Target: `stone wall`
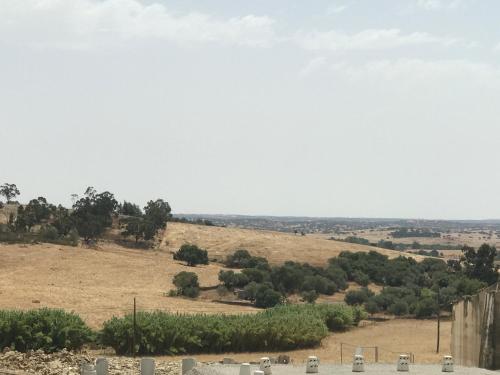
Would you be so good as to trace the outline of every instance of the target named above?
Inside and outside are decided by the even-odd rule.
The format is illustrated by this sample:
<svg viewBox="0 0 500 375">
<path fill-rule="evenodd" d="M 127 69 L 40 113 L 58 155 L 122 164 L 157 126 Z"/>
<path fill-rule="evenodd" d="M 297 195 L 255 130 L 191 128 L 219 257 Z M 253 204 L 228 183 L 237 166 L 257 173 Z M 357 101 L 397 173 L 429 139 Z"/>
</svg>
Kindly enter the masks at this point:
<svg viewBox="0 0 500 375">
<path fill-rule="evenodd" d="M 496 284 L 485 289 L 476 295 L 468 297 L 454 304 L 452 318 L 452 332 L 451 351 L 456 363 L 463 366 L 478 367 L 492 369 L 500 369 L 500 300 L 499 285 Z M 498 340 L 498 349 L 496 349 L 496 341 Z"/>
</svg>

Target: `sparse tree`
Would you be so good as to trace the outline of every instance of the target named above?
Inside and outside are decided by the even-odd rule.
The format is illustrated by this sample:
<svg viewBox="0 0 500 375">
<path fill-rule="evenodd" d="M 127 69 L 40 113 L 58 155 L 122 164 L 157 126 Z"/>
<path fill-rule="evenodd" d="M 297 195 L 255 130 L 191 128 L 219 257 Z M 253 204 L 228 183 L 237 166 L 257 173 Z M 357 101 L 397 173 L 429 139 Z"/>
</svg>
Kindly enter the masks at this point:
<svg viewBox="0 0 500 375">
<path fill-rule="evenodd" d="M 13 199 L 19 195 L 20 195 L 20 191 L 15 184 L 4 183 L 6 184 L 1 185 L 0 188 L 0 196 L 4 196 L 6 199 L 7 203 L 11 203 Z"/>
</svg>

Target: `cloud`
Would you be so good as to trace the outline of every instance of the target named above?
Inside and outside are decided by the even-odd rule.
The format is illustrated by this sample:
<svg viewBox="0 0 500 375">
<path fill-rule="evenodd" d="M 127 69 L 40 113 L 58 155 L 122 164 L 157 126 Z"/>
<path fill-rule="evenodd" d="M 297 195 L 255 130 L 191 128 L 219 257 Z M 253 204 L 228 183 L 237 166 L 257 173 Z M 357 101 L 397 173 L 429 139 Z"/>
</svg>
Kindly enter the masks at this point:
<svg viewBox="0 0 500 375">
<path fill-rule="evenodd" d="M 191 43 L 217 43 L 227 45 L 240 45 L 258 47 L 268 47 L 274 43 L 274 20 L 267 16 L 246 15 L 227 19 L 221 19 L 207 14 L 199 13 L 175 14 L 157 1 L 148 5 L 136 0 L 1 0 L 0 5 L 0 41 L 7 43 L 21 43 L 44 47 L 51 46 L 72 48 L 87 47 L 102 43 L 128 41 L 132 39 L 151 38 L 182 44 Z"/>
<path fill-rule="evenodd" d="M 431 11 L 447 9 L 453 9 L 464 8 L 473 0 L 416 0 L 416 6 L 422 9 Z"/>
<path fill-rule="evenodd" d="M 404 34 L 398 29 L 369 29 L 353 34 L 347 34 L 333 30 L 329 31 L 325 31 L 301 32 L 297 33 L 294 39 L 302 48 L 309 50 L 328 50 L 332 51 L 345 50 L 379 50 L 392 49 L 407 46 L 426 44 L 437 44 L 445 46 L 449 46 L 455 44 L 458 40 L 453 38 L 445 37 L 439 37 L 423 32 L 416 32 L 408 34 Z"/>
<path fill-rule="evenodd" d="M 327 61 L 325 57 L 316 57 L 312 59 L 300 70 L 299 75 L 300 77 L 304 78 L 319 70 L 326 65 Z"/>
<path fill-rule="evenodd" d="M 330 5 L 327 9 L 327 13 L 328 15 L 337 14 L 344 12 L 348 7 L 348 5 Z"/>
<path fill-rule="evenodd" d="M 339 63 L 331 66 L 330 70 L 333 74 L 340 75 L 350 80 L 361 82 L 366 85 L 369 81 L 396 82 L 403 82 L 415 85 L 426 85 L 433 84 L 444 81 L 449 82 L 464 82 L 468 84 L 483 88 L 491 88 L 500 89 L 500 66 L 483 63 L 479 63 L 462 60 L 436 60 L 430 61 L 419 59 L 399 59 L 395 60 L 381 60 L 373 61 L 362 64 Z"/>
</svg>

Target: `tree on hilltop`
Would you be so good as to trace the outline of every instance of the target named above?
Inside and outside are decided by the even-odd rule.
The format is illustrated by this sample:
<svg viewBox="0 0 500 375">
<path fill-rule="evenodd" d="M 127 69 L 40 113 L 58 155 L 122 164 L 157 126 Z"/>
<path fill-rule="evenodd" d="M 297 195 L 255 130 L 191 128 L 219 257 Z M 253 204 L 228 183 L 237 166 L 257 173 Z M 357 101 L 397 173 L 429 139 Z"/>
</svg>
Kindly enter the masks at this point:
<svg viewBox="0 0 500 375">
<path fill-rule="evenodd" d="M 19 190 L 15 184 L 4 183 L 4 184 L 0 186 L 0 196 L 4 196 L 6 199 L 7 203 L 11 203 L 16 196 L 20 195 L 20 191 Z"/>
<path fill-rule="evenodd" d="M 95 239 L 99 237 L 104 233 L 105 229 L 111 227 L 112 223 L 112 215 L 115 211 L 118 204 L 112 193 L 106 191 L 99 194 L 93 187 L 89 187 L 85 192 L 84 197 L 76 201 L 73 207 L 72 217 L 78 232 L 87 242 L 91 239 Z"/>
</svg>

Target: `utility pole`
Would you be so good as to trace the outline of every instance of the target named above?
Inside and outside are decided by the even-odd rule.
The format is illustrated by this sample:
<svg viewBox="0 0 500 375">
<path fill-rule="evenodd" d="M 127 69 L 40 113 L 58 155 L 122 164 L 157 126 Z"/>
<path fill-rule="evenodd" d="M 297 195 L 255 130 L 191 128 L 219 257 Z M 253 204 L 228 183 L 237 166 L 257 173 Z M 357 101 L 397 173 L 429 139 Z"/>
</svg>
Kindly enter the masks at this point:
<svg viewBox="0 0 500 375">
<path fill-rule="evenodd" d="M 136 299 L 134 296 L 133 315 L 133 327 L 132 350 L 133 357 L 135 358 L 136 354 L 135 344 L 136 342 Z"/>
<path fill-rule="evenodd" d="M 440 349 L 440 289 L 438 286 L 437 297 L 437 344 L 436 353 L 439 353 Z"/>
</svg>

